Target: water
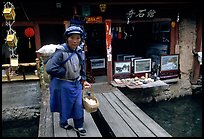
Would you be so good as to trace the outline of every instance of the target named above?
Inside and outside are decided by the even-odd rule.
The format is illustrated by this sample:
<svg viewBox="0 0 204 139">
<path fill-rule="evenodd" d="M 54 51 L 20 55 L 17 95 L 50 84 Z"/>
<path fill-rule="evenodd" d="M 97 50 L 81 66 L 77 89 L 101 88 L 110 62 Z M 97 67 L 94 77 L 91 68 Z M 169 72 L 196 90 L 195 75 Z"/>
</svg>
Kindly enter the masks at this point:
<svg viewBox="0 0 204 139">
<path fill-rule="evenodd" d="M 191 96 L 187 96 L 171 99 L 170 101 L 166 101 L 154 102 L 142 104 L 135 104 L 139 107 L 155 121 L 161 126 L 170 134 L 174 137 L 202 137 L 202 93 L 198 94 L 192 95 Z"/>
<path fill-rule="evenodd" d="M 155 102 L 140 104 L 135 104 L 138 106 L 147 114 L 161 126 L 170 134 L 174 137 L 202 137 L 202 93 L 190 96 L 186 96 L 172 99 L 169 101 L 165 101 Z M 37 119 L 25 120 L 20 120 L 9 122 L 2 122 L 2 137 L 36 137 L 38 136 L 38 132 L 39 118 L 35 118 Z M 101 131 L 105 137 L 107 136 L 111 136 L 111 132 L 107 133 Z M 103 124 L 105 129 L 108 129 L 107 128 L 103 122 Z"/>
<path fill-rule="evenodd" d="M 38 137 L 38 132 L 39 118 L 34 118 L 36 119 L 26 120 L 19 120 L 6 122 L 2 122 L 2 137 Z"/>
</svg>

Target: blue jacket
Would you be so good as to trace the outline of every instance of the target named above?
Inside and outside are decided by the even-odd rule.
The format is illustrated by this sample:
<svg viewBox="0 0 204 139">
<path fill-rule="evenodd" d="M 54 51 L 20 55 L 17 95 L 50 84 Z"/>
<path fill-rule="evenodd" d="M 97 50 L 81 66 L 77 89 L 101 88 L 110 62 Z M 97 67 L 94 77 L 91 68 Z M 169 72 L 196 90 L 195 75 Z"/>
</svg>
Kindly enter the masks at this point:
<svg viewBox="0 0 204 139">
<path fill-rule="evenodd" d="M 77 47 L 75 51 L 71 50 L 65 43 L 58 48 L 57 48 L 55 52 L 51 57 L 45 64 L 46 64 L 46 72 L 52 76 L 50 77 L 56 77 L 66 79 L 75 79 L 79 77 L 83 80 L 86 80 L 85 57 L 84 51 L 81 50 L 83 49 L 79 46 Z M 73 53 L 74 53 L 69 60 L 65 63 L 62 63 Z"/>
</svg>

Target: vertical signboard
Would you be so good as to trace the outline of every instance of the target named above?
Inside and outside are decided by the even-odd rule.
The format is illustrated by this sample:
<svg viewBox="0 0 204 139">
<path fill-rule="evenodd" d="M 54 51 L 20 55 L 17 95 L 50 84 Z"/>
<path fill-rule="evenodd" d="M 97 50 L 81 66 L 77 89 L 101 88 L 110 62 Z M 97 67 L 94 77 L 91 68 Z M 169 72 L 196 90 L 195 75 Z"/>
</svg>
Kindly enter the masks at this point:
<svg viewBox="0 0 204 139">
<path fill-rule="evenodd" d="M 106 36 L 106 43 L 107 59 L 107 72 L 108 82 L 109 84 L 112 80 L 112 49 L 111 42 L 112 38 L 111 31 L 111 20 L 105 20 L 105 24 Z"/>
</svg>

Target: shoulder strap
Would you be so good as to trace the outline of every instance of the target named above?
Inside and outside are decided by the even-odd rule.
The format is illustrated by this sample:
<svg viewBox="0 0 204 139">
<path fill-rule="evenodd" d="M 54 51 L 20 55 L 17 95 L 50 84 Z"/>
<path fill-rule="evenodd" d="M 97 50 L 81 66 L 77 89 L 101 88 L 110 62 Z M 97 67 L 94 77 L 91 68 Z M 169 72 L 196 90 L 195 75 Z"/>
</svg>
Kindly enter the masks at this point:
<svg viewBox="0 0 204 139">
<path fill-rule="evenodd" d="M 64 64 L 69 60 L 70 60 L 74 53 L 75 52 L 72 52 L 65 61 L 64 61 L 60 64 Z M 66 51 L 67 53 L 69 51 L 66 50 L 67 48 L 67 47 L 66 43 L 62 43 L 64 44 L 60 44 L 65 48 Z"/>
<path fill-rule="evenodd" d="M 69 60 L 70 60 L 74 53 L 75 52 L 72 52 L 65 61 L 64 61 L 60 64 L 64 64 Z"/>
</svg>

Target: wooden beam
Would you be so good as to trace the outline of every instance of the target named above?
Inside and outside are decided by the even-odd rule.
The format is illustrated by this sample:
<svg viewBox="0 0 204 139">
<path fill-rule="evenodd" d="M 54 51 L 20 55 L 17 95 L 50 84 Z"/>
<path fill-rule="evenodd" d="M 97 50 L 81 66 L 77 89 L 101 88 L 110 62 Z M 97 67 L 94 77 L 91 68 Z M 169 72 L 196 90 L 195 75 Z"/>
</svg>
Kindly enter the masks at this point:
<svg viewBox="0 0 204 139">
<path fill-rule="evenodd" d="M 193 84 L 197 84 L 197 81 L 200 75 L 200 64 L 198 60 L 198 55 L 195 55 L 193 61 L 193 66 L 192 68 L 193 72 L 192 70 L 191 83 Z M 202 49 L 202 16 L 200 16 L 197 23 L 197 31 L 196 29 L 197 33 L 197 40 L 195 50 L 195 52 L 199 52 L 200 51 L 201 53 Z"/>
<path fill-rule="evenodd" d="M 169 2 L 171 1 L 166 2 L 160 1 L 156 2 L 148 1 L 142 1 L 140 2 L 136 1 L 132 2 L 130 1 L 126 2 L 122 1 L 124 2 L 116 1 L 118 2 L 78 2 L 78 5 L 99 5 L 100 3 L 104 3 L 108 5 L 117 5 L 119 6 L 124 5 L 122 6 L 127 5 L 142 5 L 147 4 L 156 5 L 161 4 L 165 5 L 174 4 L 190 4 L 193 2 L 184 2 L 180 1 L 179 3 L 179 1 L 175 2 L 177 1 L 173 1 Z"/>
<path fill-rule="evenodd" d="M 172 21 L 171 24 L 170 40 L 170 54 L 175 54 L 175 49 L 178 41 L 178 23 L 176 21 Z M 176 53 L 179 53 L 178 50 Z"/>
<path fill-rule="evenodd" d="M 41 41 L 40 34 L 39 24 L 35 22 L 34 24 L 35 38 L 35 47 L 36 51 L 40 49 L 41 45 Z M 36 57 L 39 58 L 40 56 L 40 55 L 38 52 Z"/>
</svg>

